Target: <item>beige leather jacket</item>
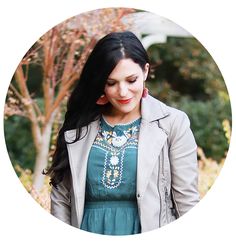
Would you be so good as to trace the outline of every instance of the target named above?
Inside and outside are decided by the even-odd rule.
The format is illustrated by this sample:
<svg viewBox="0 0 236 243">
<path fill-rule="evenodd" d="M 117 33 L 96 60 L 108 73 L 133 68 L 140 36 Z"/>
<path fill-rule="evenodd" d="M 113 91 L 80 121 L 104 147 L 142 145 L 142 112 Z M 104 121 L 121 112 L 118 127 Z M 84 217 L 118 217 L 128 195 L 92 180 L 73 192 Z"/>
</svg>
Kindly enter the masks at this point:
<svg viewBox="0 0 236 243">
<path fill-rule="evenodd" d="M 140 127 L 138 150 L 137 181 L 136 193 L 142 232 L 153 230 L 169 223 L 188 211 L 199 201 L 198 184 L 198 168 L 196 151 L 197 147 L 191 130 L 189 120 L 185 113 L 176 109 L 167 106 L 153 97 L 149 96 L 142 99 L 141 106 L 141 111 L 142 119 Z M 61 220 L 73 226 L 80 228 L 83 216 L 85 197 L 86 175 L 88 155 L 99 128 L 99 120 L 90 123 L 87 134 L 83 139 L 71 144 L 67 144 L 71 174 L 71 178 L 66 179 L 56 188 L 52 187 L 51 200 L 51 213 Z M 75 137 L 75 130 L 65 131 L 65 140 L 71 142 Z"/>
</svg>

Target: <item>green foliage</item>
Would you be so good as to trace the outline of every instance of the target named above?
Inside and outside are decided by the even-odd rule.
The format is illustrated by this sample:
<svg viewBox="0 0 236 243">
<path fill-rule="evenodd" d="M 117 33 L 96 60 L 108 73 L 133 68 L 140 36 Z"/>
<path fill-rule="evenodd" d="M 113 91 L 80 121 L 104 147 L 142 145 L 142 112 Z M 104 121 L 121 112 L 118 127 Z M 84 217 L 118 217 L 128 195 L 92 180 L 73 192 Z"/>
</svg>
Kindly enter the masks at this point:
<svg viewBox="0 0 236 243">
<path fill-rule="evenodd" d="M 222 76 L 215 62 L 205 48 L 194 38 L 177 38 L 173 37 L 168 39 L 167 43 L 153 45 L 148 50 L 152 67 L 150 75 L 151 78 L 147 85 L 150 89 L 152 95 L 170 105 L 178 108 L 186 112 L 190 118 L 191 122 L 191 126 L 195 136 L 198 145 L 202 147 L 207 156 L 211 157 L 219 161 L 224 157 L 228 147 L 228 143 L 224 133 L 222 123 L 225 118 L 231 122 L 231 111 L 228 93 Z"/>
<path fill-rule="evenodd" d="M 160 82 L 168 82 L 170 86 L 173 90 L 177 91 L 182 95 L 187 95 L 197 100 L 209 99 L 217 93 L 223 93 L 227 95 L 227 91 L 221 74 L 215 62 L 205 48 L 194 38 L 175 38 L 173 37 L 168 39 L 167 43 L 154 45 L 150 47 L 148 51 L 151 58 L 151 63 L 154 68 L 152 70 L 152 80 Z"/>
<path fill-rule="evenodd" d="M 34 165 L 35 153 L 35 149 L 33 143 L 31 131 L 30 122 L 25 118 L 17 116 L 12 116 L 7 119 L 4 124 L 5 134 L 6 143 L 11 162 L 12 162 L 14 166 L 18 164 L 24 169 L 30 169 L 32 172 Z"/>
<path fill-rule="evenodd" d="M 31 124 L 27 117 L 17 116 L 14 115 L 7 118 L 4 122 L 4 126 L 5 138 L 8 151 L 10 159 L 14 167 L 18 165 L 23 169 L 28 169 L 33 172 L 35 163 L 35 159 L 36 153 L 33 141 L 31 129 Z M 44 100 L 41 98 L 35 98 L 40 109 L 43 110 L 44 104 Z M 20 175 L 20 170 L 16 172 Z"/>
<path fill-rule="evenodd" d="M 193 101 L 188 98 L 184 97 L 179 102 L 172 105 L 186 112 L 190 118 L 192 131 L 193 131 L 198 146 L 202 147 L 207 157 L 211 157 L 219 162 L 225 155 L 225 153 L 228 149 L 228 144 L 222 124 L 224 119 L 231 120 L 230 103 L 228 102 L 223 102 L 218 97 L 212 100 L 204 101 Z"/>
</svg>

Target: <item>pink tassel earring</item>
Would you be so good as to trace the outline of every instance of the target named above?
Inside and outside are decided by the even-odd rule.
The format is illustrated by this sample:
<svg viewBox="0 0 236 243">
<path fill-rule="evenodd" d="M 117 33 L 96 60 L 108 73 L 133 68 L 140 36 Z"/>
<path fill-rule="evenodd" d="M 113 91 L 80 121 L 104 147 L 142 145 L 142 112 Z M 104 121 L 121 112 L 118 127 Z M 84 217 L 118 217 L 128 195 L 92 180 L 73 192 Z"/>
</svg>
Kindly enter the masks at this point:
<svg viewBox="0 0 236 243">
<path fill-rule="evenodd" d="M 142 97 L 145 98 L 148 96 L 149 91 L 146 87 L 145 89 L 144 87 Z"/>
<path fill-rule="evenodd" d="M 102 95 L 96 102 L 96 104 L 100 105 L 104 105 L 108 103 L 108 100 L 106 96 L 104 95 Z"/>
</svg>

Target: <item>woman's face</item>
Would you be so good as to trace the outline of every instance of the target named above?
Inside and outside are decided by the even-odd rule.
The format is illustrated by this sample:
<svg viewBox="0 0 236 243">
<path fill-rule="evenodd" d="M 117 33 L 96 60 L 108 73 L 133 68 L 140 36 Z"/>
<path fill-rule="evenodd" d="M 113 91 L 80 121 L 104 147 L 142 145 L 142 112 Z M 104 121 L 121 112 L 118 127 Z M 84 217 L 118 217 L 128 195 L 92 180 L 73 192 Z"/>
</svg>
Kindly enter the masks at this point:
<svg viewBox="0 0 236 243">
<path fill-rule="evenodd" d="M 121 59 L 118 63 L 109 76 L 107 82 L 105 86 L 105 94 L 108 100 L 112 105 L 112 111 L 116 114 L 124 115 L 125 114 L 139 111 L 140 105 L 140 99 L 141 101 L 144 86 L 144 82 L 147 77 L 149 66 L 149 64 L 147 63 L 144 70 L 136 63 L 131 59 Z"/>
</svg>

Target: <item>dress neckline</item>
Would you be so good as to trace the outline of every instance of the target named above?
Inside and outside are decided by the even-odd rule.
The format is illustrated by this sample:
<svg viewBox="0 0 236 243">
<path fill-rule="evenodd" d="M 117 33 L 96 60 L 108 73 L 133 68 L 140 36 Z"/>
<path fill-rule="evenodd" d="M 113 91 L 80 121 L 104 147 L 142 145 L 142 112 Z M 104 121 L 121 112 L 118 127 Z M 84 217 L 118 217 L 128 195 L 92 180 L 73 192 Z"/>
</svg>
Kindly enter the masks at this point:
<svg viewBox="0 0 236 243">
<path fill-rule="evenodd" d="M 128 126 L 133 124 L 141 119 L 141 115 L 138 119 L 137 117 L 136 119 L 126 123 L 118 123 L 114 125 L 110 124 L 102 114 L 101 118 L 105 123 L 106 124 L 111 127 L 113 128 L 119 126 Z"/>
</svg>

